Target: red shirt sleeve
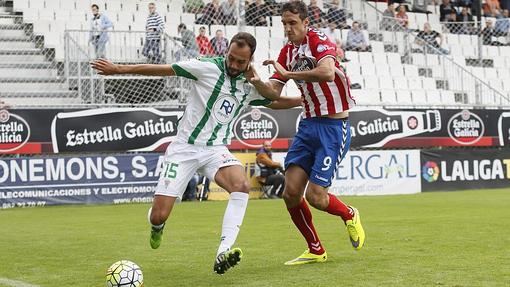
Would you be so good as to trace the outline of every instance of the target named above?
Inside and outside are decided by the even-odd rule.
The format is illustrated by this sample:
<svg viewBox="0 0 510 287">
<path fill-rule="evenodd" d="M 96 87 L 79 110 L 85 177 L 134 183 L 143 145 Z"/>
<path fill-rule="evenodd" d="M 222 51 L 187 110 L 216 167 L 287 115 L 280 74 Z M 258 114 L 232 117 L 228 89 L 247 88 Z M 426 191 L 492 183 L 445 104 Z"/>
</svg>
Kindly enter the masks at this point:
<svg viewBox="0 0 510 287">
<path fill-rule="evenodd" d="M 286 69 L 289 69 L 286 62 L 287 60 L 287 54 L 290 46 L 286 45 L 281 49 L 277 62 L 280 64 Z M 289 80 L 282 77 L 282 76 L 275 72 L 270 78 L 270 80 L 275 80 L 280 82 L 283 84 L 284 84 Z"/>
<path fill-rule="evenodd" d="M 336 44 L 331 42 L 327 36 L 323 32 L 313 29 L 308 32 L 309 42 L 309 47 L 312 54 L 318 62 L 325 57 L 330 56 L 334 59 L 336 59 Z"/>
</svg>

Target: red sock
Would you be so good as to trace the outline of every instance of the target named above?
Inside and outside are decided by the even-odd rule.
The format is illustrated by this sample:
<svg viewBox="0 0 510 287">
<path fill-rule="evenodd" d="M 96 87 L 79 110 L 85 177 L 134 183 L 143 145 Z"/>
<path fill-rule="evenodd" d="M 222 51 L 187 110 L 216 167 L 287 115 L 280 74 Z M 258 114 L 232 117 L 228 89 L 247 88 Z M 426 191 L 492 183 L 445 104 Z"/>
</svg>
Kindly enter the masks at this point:
<svg viewBox="0 0 510 287">
<path fill-rule="evenodd" d="M 324 253 L 325 251 L 320 241 L 312 222 L 312 215 L 306 202 L 303 198 L 298 206 L 292 208 L 288 208 L 288 210 L 294 223 L 306 240 L 308 244 L 309 249 L 311 253 L 320 255 Z"/>
<path fill-rule="evenodd" d="M 331 214 L 339 216 L 345 221 L 349 220 L 353 218 L 353 214 L 351 209 L 347 206 L 335 196 L 331 194 L 328 193 L 329 197 L 329 204 L 325 211 Z"/>
</svg>

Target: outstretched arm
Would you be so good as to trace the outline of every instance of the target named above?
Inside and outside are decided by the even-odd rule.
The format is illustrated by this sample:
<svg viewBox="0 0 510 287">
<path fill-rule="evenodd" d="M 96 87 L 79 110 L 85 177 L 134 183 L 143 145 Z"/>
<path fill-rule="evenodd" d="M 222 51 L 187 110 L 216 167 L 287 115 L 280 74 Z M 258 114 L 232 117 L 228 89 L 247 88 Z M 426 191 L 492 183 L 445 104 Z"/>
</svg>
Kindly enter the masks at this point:
<svg viewBox="0 0 510 287">
<path fill-rule="evenodd" d="M 297 72 L 287 71 L 278 61 L 272 60 L 267 60 L 262 63 L 265 65 L 273 65 L 277 73 L 283 77 L 287 79 L 301 80 L 307 82 L 320 82 L 333 81 L 335 78 L 335 60 L 330 57 L 322 59 L 318 64 L 317 67 L 311 70 L 305 71 L 295 71 Z"/>
<path fill-rule="evenodd" d="M 108 60 L 102 59 L 98 59 L 91 63 L 92 68 L 96 69 L 100 75 L 130 74 L 135 74 L 151 76 L 176 76 L 175 72 L 170 65 L 158 64 L 146 64 L 126 65 L 114 64 Z"/>
<path fill-rule="evenodd" d="M 268 108 L 275 109 L 287 109 L 295 107 L 301 106 L 301 102 L 302 100 L 300 96 L 293 96 L 289 97 L 285 96 L 284 98 L 283 96 L 271 102 L 271 104 L 267 105 Z"/>
</svg>

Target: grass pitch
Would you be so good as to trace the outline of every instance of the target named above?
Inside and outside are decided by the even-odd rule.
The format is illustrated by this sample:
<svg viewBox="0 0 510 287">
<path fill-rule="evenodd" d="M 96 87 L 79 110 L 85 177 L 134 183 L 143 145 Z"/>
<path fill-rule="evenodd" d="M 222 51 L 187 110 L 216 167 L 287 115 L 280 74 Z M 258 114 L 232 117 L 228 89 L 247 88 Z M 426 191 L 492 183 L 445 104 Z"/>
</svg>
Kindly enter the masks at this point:
<svg viewBox="0 0 510 287">
<path fill-rule="evenodd" d="M 236 246 L 243 248 L 244 256 L 242 262 L 223 276 L 213 274 L 212 269 L 226 202 L 183 203 L 175 207 L 165 231 L 163 243 L 157 251 L 149 248 L 149 227 L 146 221 L 148 205 L 82 206 L 49 207 L 0 211 L 0 278 L 7 278 L 42 286 L 105 286 L 104 272 L 111 263 L 121 259 L 133 260 L 143 268 L 146 287 L 183 286 L 426 286 L 509 286 L 510 282 L 510 189 L 455 192 L 436 192 L 405 196 L 343 197 L 342 199 L 360 210 L 367 235 L 366 246 L 359 252 L 354 251 L 350 245 L 344 226 L 337 217 L 313 210 L 314 222 L 329 257 L 327 263 L 298 266 L 284 266 L 283 262 L 299 255 L 307 246 L 293 225 L 282 200 L 251 200 Z"/>
</svg>

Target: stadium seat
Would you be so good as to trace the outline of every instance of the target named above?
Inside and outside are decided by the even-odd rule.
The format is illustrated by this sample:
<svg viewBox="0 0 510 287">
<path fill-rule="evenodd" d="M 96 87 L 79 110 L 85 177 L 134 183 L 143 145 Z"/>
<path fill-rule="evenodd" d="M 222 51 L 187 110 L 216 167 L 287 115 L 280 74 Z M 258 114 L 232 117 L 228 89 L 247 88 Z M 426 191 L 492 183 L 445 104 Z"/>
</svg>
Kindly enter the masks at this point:
<svg viewBox="0 0 510 287">
<path fill-rule="evenodd" d="M 413 65 L 424 66 L 425 66 L 425 55 L 420 53 L 421 54 L 412 54 L 412 61 Z"/>
<path fill-rule="evenodd" d="M 396 103 L 399 105 L 408 105 L 413 103 L 412 100 L 412 96 L 410 91 L 408 90 L 397 90 L 396 92 L 397 100 L 396 98 Z"/>
<path fill-rule="evenodd" d="M 389 65 L 390 69 L 390 72 L 391 76 L 395 77 L 404 76 L 404 72 L 403 67 L 400 63 L 397 65 Z"/>
<path fill-rule="evenodd" d="M 412 99 L 414 104 L 423 105 L 425 105 L 429 103 L 425 92 L 424 90 L 413 90 L 411 91 Z"/>
<path fill-rule="evenodd" d="M 29 1 L 27 0 L 15 0 L 13 3 L 13 11 L 16 12 L 20 12 L 25 11 L 25 10 L 30 8 Z"/>
<path fill-rule="evenodd" d="M 442 103 L 448 105 L 452 104 L 456 104 L 455 97 L 454 93 L 451 91 L 447 90 L 443 90 L 442 92 L 441 90 L 441 95 Z"/>
<path fill-rule="evenodd" d="M 426 90 L 427 100 L 428 104 L 435 105 L 443 104 L 442 103 L 440 90 L 429 90 L 427 92 Z"/>
<path fill-rule="evenodd" d="M 372 89 L 353 89 L 352 91 L 351 89 L 351 94 L 355 99 L 357 104 L 360 105 L 370 105 L 379 104 L 381 101 L 380 95 L 378 90 Z"/>
<path fill-rule="evenodd" d="M 431 68 L 439 65 L 439 59 L 438 55 L 431 54 L 427 54 L 426 57 L 426 66 Z"/>
<path fill-rule="evenodd" d="M 362 65 L 362 66 L 366 64 L 373 64 L 374 62 L 373 57 L 371 52 L 360 52 L 359 55 L 359 61 Z"/>
<path fill-rule="evenodd" d="M 378 77 L 374 75 L 364 75 L 364 78 L 365 88 L 370 89 L 379 89 Z"/>
<path fill-rule="evenodd" d="M 395 76 L 397 77 L 393 77 L 393 80 L 395 89 L 403 90 L 407 90 L 409 88 L 408 83 L 408 81 L 406 77 L 402 76 Z"/>
<path fill-rule="evenodd" d="M 391 75 L 390 70 L 390 66 L 389 66 L 386 64 L 378 64 L 374 67 L 376 67 L 376 74 L 380 76 L 389 76 Z"/>
<path fill-rule="evenodd" d="M 392 65 L 397 65 L 395 64 L 402 65 L 401 58 L 400 54 L 396 53 L 387 53 L 388 64 L 391 66 Z"/>
<path fill-rule="evenodd" d="M 375 69 L 375 65 L 367 63 L 361 65 L 361 69 L 362 75 L 367 76 L 377 75 L 376 74 Z"/>
<path fill-rule="evenodd" d="M 371 41 L 370 44 L 374 53 L 384 53 L 383 54 L 385 53 L 384 48 L 384 43 L 379 41 Z M 375 58 L 375 54 L 374 54 L 374 58 Z"/>
<path fill-rule="evenodd" d="M 410 88 L 415 89 L 420 89 L 424 86 L 422 86 L 422 82 L 421 78 L 416 76 L 417 77 L 407 76 L 406 74 L 406 76 L 408 80 L 408 84 Z"/>
<path fill-rule="evenodd" d="M 384 104 L 391 104 L 389 105 L 401 104 L 401 102 L 397 101 L 395 93 L 395 90 L 381 90 L 381 102 Z"/>
<path fill-rule="evenodd" d="M 436 90 L 437 88 L 436 82 L 435 79 L 431 78 L 423 77 L 422 80 L 423 84 L 423 88 L 426 90 Z"/>
<path fill-rule="evenodd" d="M 377 65 L 381 64 L 385 65 L 387 64 L 387 60 L 386 55 L 385 53 L 378 53 L 374 52 L 373 54 L 374 62 Z"/>
<path fill-rule="evenodd" d="M 392 77 L 388 75 L 384 76 L 379 76 L 379 88 L 382 89 L 394 89 L 394 86 Z"/>
<path fill-rule="evenodd" d="M 359 52 L 353 51 L 345 51 L 345 57 L 351 61 L 351 62 L 355 62 L 358 63 L 359 61 L 359 55 L 358 57 Z"/>
<path fill-rule="evenodd" d="M 344 63 L 344 65 L 346 69 L 347 75 L 351 76 L 352 75 L 361 75 L 361 67 L 358 63 L 351 61 L 350 62 Z"/>
<path fill-rule="evenodd" d="M 364 87 L 365 88 L 364 84 L 364 80 L 363 76 L 362 76 L 358 74 L 348 74 L 348 75 L 351 85 L 354 84 L 359 84 L 363 90 Z"/>
<path fill-rule="evenodd" d="M 416 67 L 417 66 L 406 64 L 403 65 L 404 68 L 405 76 L 410 77 L 417 77 L 419 76 L 418 72 L 418 68 Z"/>
</svg>

